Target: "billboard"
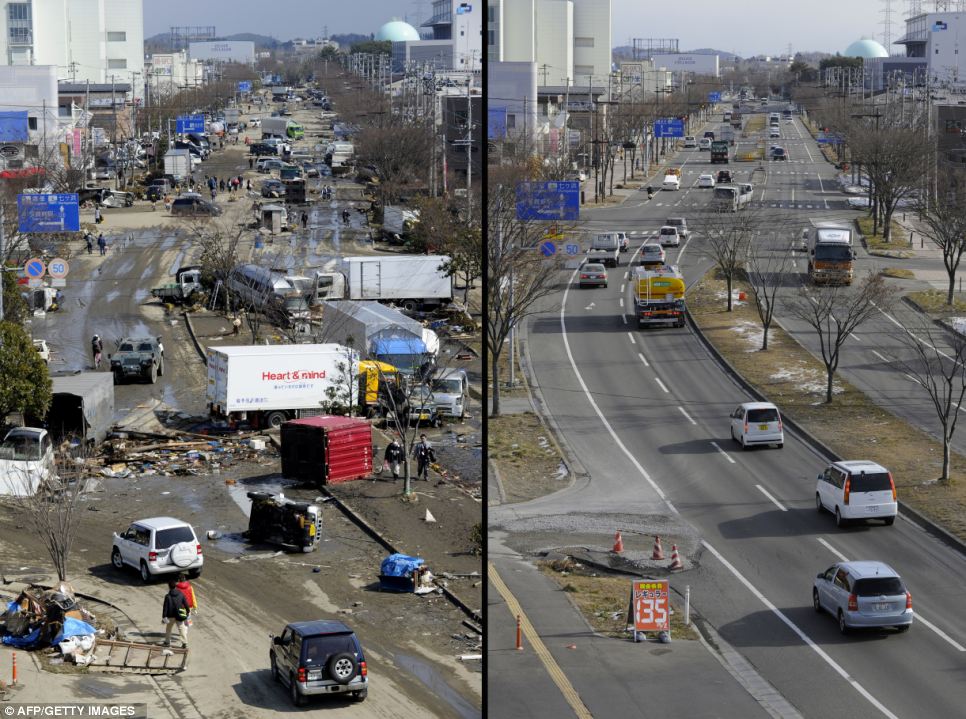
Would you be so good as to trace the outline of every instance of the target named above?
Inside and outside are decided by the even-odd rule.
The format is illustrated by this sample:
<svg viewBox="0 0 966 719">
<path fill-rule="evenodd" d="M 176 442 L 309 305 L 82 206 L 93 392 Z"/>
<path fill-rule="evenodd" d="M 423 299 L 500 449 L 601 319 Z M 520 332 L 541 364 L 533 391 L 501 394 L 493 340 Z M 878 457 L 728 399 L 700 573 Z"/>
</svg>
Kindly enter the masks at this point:
<svg viewBox="0 0 966 719">
<path fill-rule="evenodd" d="M 190 42 L 189 47 L 189 55 L 191 59 L 205 61 L 239 62 L 249 64 L 255 61 L 255 46 L 253 41 L 212 41 L 210 42 Z"/>
<path fill-rule="evenodd" d="M 678 54 L 661 54 L 652 56 L 654 67 L 676 72 L 686 71 L 701 75 L 719 76 L 719 55 L 687 53 Z"/>
<path fill-rule="evenodd" d="M 4 111 L 0 112 L 0 142 L 26 143 L 29 139 L 28 124 L 28 113 L 25 109 L 24 111 Z"/>
<path fill-rule="evenodd" d="M 637 86 L 643 85 L 644 69 L 643 63 L 620 63 L 620 79 L 622 91 L 627 92 Z"/>
</svg>

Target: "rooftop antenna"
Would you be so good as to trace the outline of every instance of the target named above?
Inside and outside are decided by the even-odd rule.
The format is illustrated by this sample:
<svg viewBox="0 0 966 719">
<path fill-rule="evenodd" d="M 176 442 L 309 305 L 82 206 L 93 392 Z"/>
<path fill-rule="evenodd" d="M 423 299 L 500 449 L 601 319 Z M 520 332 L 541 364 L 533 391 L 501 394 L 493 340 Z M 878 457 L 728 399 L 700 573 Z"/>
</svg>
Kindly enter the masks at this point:
<svg viewBox="0 0 966 719">
<path fill-rule="evenodd" d="M 883 20 L 879 23 L 883 26 L 882 39 L 884 48 L 891 54 L 890 50 L 892 34 L 892 16 L 893 8 L 892 4 L 893 0 L 881 0 L 883 8 L 880 12 L 883 16 Z"/>
</svg>

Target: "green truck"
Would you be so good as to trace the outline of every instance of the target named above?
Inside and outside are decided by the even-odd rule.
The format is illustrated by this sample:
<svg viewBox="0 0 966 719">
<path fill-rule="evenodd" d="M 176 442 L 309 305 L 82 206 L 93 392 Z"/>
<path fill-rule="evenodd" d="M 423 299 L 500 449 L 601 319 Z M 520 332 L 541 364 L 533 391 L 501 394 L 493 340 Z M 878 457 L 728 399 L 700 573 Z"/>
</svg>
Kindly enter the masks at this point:
<svg viewBox="0 0 966 719">
<path fill-rule="evenodd" d="M 711 143 L 711 163 L 723 163 L 727 164 L 729 160 L 728 156 L 729 152 L 729 144 L 727 140 L 716 140 Z"/>
</svg>

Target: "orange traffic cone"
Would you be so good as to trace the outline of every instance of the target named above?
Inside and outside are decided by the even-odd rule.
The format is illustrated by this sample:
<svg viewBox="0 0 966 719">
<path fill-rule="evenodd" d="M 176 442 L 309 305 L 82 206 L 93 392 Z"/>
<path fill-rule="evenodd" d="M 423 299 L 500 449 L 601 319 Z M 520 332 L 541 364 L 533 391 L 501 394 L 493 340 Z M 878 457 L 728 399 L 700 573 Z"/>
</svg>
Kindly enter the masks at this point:
<svg viewBox="0 0 966 719">
<path fill-rule="evenodd" d="M 669 569 L 674 570 L 683 569 L 684 566 L 678 552 L 676 545 L 672 545 L 672 549 L 671 562 Z"/>
<path fill-rule="evenodd" d="M 652 555 L 652 560 L 664 560 L 665 558 L 662 547 L 661 540 L 659 536 L 655 536 L 655 540 Z"/>
<path fill-rule="evenodd" d="M 623 553 L 623 543 L 621 533 L 618 529 L 615 535 L 615 541 L 612 550 L 613 553 Z"/>
</svg>

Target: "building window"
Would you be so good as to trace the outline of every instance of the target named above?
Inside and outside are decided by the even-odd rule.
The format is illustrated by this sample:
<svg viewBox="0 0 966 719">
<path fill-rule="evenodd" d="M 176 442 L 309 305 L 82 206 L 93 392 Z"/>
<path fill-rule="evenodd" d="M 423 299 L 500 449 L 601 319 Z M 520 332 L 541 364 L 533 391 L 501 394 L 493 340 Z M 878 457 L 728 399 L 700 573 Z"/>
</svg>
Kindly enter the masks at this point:
<svg viewBox="0 0 966 719">
<path fill-rule="evenodd" d="M 126 41 L 126 32 L 112 32 L 108 31 L 107 34 L 107 40 L 110 42 L 122 42 Z"/>
<path fill-rule="evenodd" d="M 9 40 L 11 45 L 27 45 L 31 44 L 31 35 L 30 28 L 26 27 L 9 27 Z"/>
<path fill-rule="evenodd" d="M 594 37 L 574 37 L 574 47 L 587 47 L 591 48 L 595 47 Z"/>
<path fill-rule="evenodd" d="M 28 117 L 28 130 L 38 130 L 38 119 L 35 117 Z"/>
<path fill-rule="evenodd" d="M 508 129 L 512 129 L 516 127 L 516 116 L 512 114 L 508 114 L 506 118 L 506 126 Z"/>
<path fill-rule="evenodd" d="M 496 39 L 496 34 L 494 30 L 488 30 L 488 45 L 492 46 L 495 45 Z"/>
<path fill-rule="evenodd" d="M 30 3 L 8 3 L 8 19 L 14 21 L 28 21 L 31 19 L 30 8 Z"/>
<path fill-rule="evenodd" d="M 127 59 L 108 59 L 108 69 L 127 69 Z"/>
</svg>

